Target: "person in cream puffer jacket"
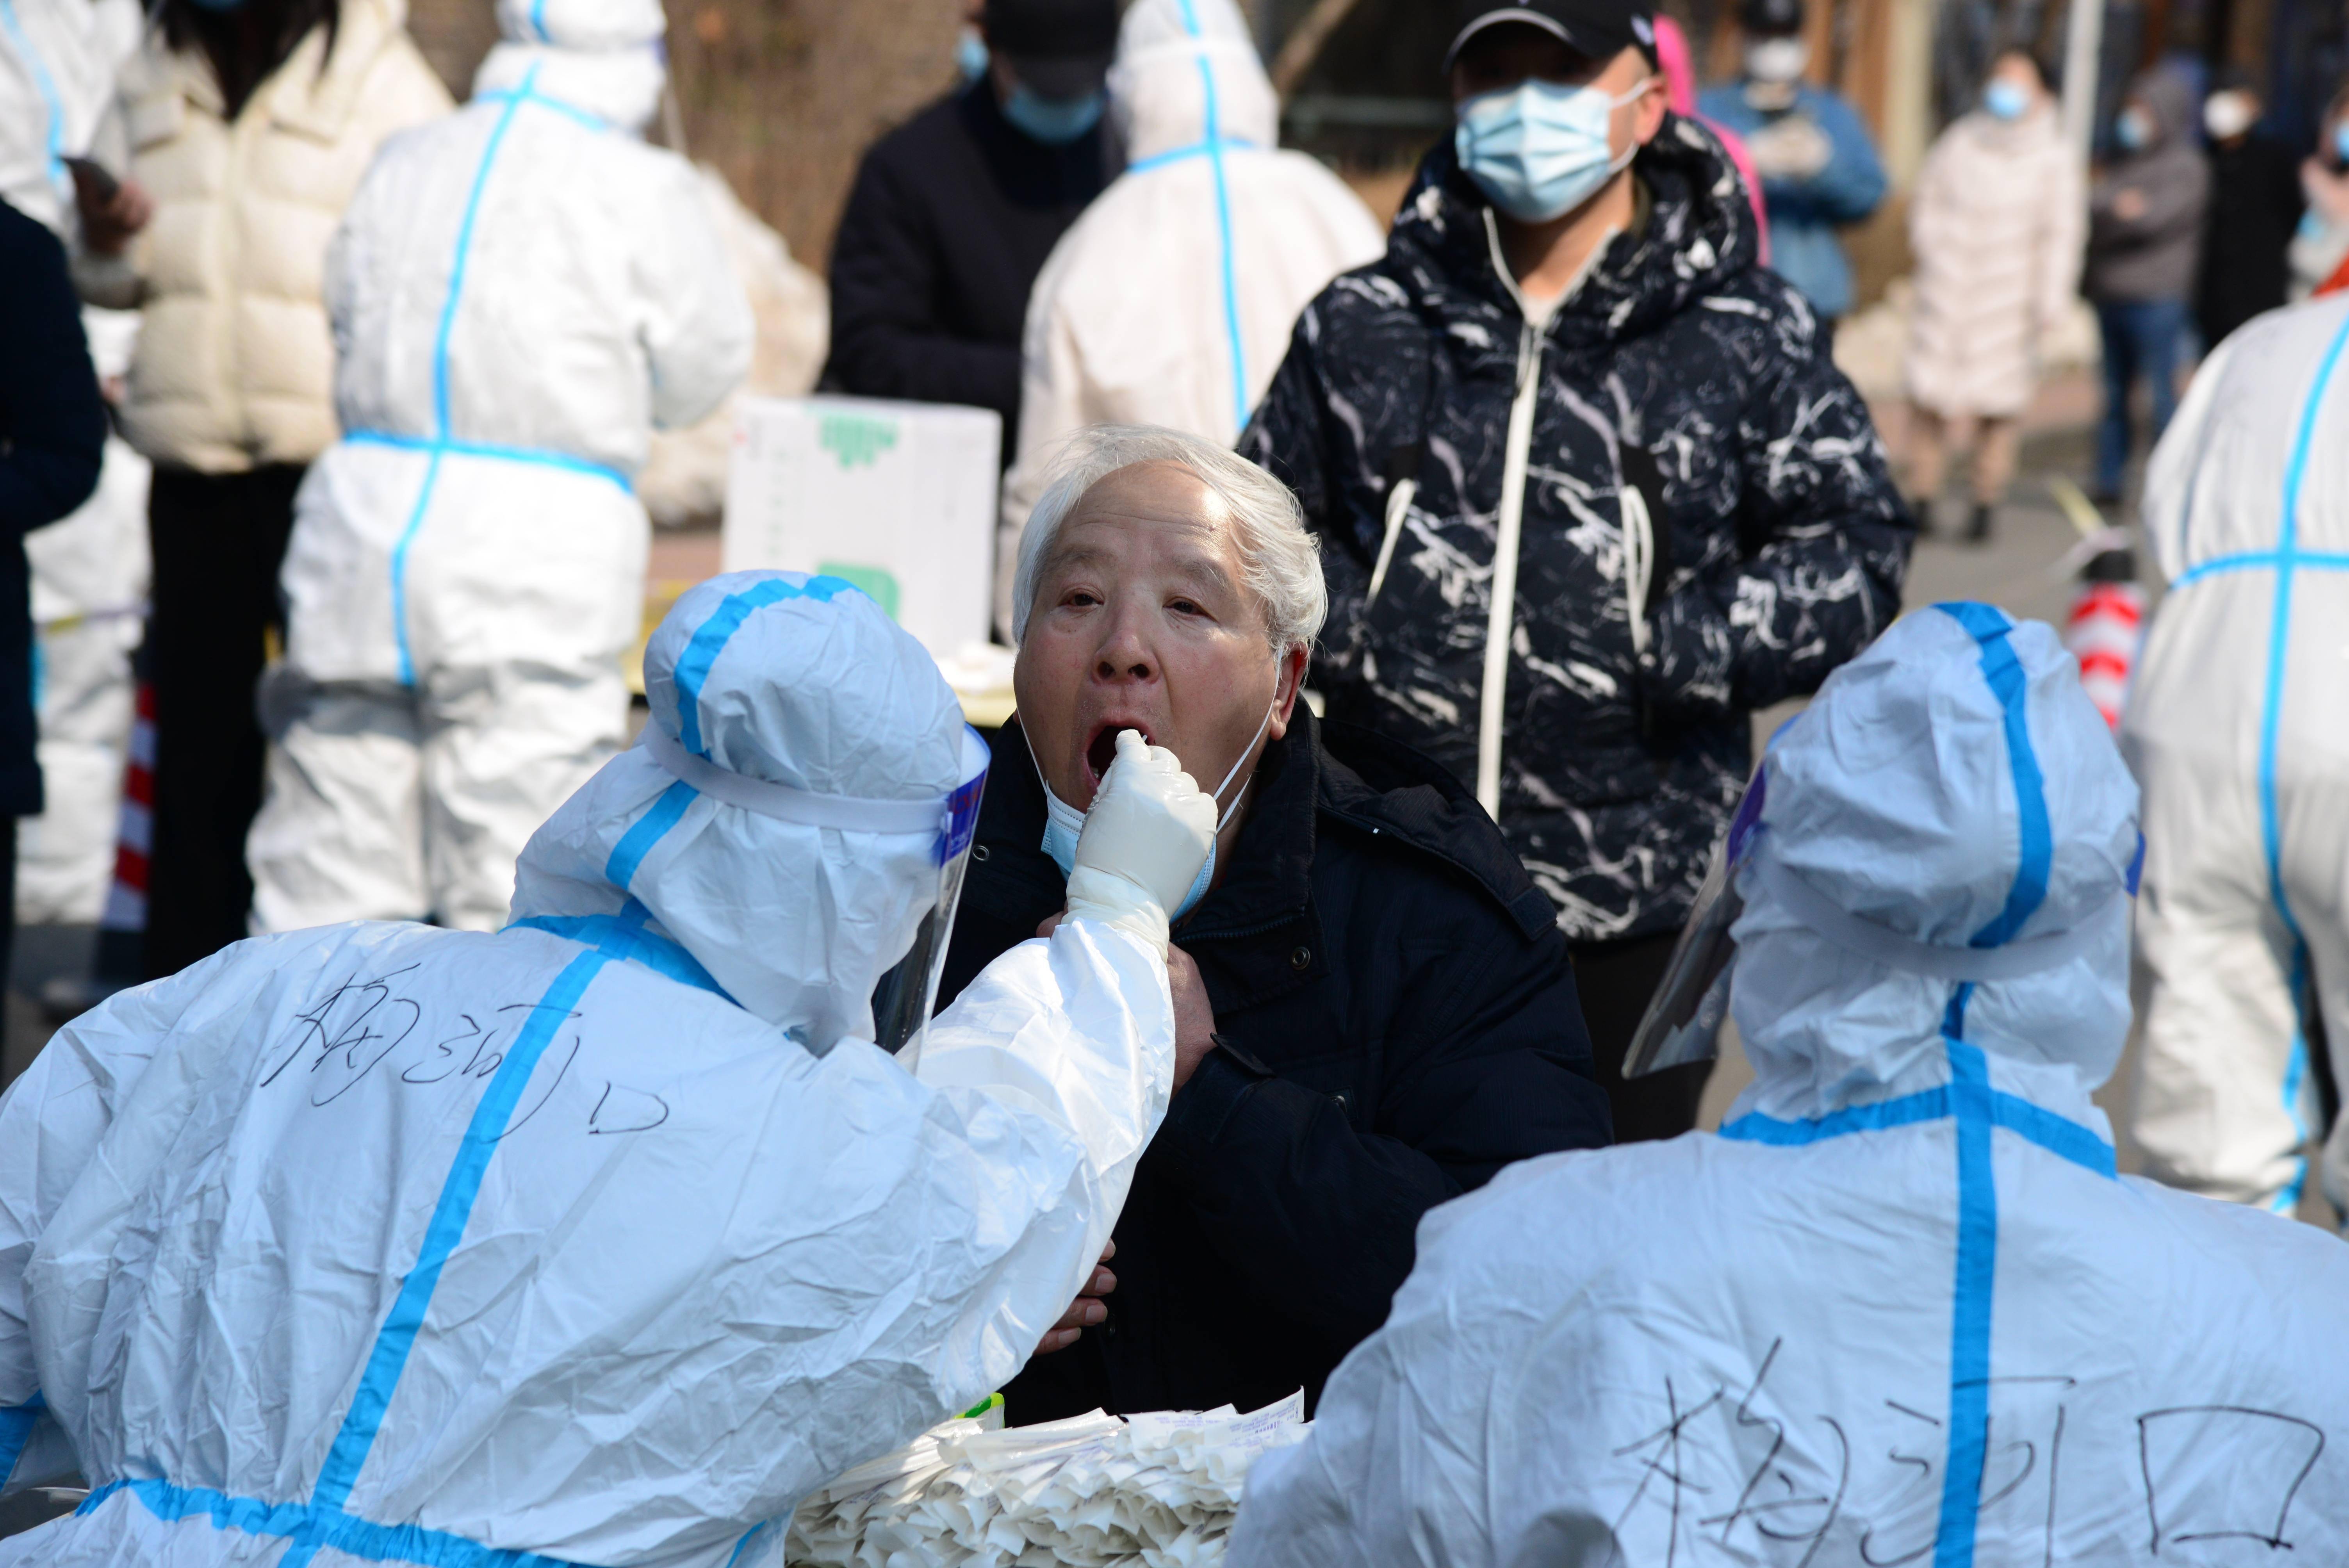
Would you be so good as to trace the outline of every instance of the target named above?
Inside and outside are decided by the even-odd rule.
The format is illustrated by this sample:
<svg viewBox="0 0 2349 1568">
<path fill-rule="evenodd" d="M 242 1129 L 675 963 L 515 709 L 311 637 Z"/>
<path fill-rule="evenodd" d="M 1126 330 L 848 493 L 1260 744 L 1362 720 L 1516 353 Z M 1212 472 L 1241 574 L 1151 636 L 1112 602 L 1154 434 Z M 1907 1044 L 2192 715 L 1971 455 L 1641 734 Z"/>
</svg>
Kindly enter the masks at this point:
<svg viewBox="0 0 2349 1568">
<path fill-rule="evenodd" d="M 157 465 L 149 515 L 155 563 L 150 645 L 157 695 L 158 766 L 145 969 L 170 974 L 243 936 L 252 888 L 244 868 L 244 836 L 260 799 L 264 741 L 253 711 L 266 630 L 278 620 L 276 583 L 303 471 L 338 434 L 331 401 L 335 351 L 321 295 L 326 253 L 347 204 L 386 137 L 450 111 L 450 98 L 404 31 L 401 0 L 167 0 L 118 88 L 134 181 L 154 199 L 154 217 L 110 273 L 85 273 L 83 286 L 101 303 L 143 308 L 144 324 L 121 414 L 129 440 Z"/>
</svg>

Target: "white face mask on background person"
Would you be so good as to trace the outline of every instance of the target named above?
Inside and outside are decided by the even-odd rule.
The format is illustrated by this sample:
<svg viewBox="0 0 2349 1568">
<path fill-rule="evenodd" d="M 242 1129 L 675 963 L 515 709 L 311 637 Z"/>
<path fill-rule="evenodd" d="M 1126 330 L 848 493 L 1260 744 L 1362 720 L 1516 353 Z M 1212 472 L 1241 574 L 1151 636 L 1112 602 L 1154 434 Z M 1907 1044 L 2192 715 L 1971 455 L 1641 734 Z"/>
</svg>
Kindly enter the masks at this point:
<svg viewBox="0 0 2349 1568">
<path fill-rule="evenodd" d="M 1458 107 L 1454 145 L 1462 168 L 1496 206 L 1519 222 L 1537 222 L 1556 219 L 1584 202 L 1631 160 L 1639 149 L 1636 141 L 1619 157 L 1612 152 L 1612 111 L 1641 98 L 1657 85 L 1651 77 L 1619 98 L 1593 86 L 1571 87 L 1536 79 L 1466 99 Z"/>
<path fill-rule="evenodd" d="M 1086 812 L 1063 801 L 1045 779 L 1030 742 L 1031 764 L 1035 766 L 1045 794 L 1048 820 L 1040 847 L 1067 878 L 1071 872 Z M 1211 841 L 1206 856 L 1191 887 L 1175 908 L 1166 912 L 1170 925 L 1180 921 L 1203 899 L 1212 883 L 1216 865 L 1218 844 Z M 1209 797 L 1218 802 L 1265 734 L 1279 702 L 1278 688 L 1257 729 Z M 1247 789 L 1245 783 L 1216 820 L 1216 832 L 1219 836 L 1236 811 Z"/>
<path fill-rule="evenodd" d="M 2213 94 L 2204 104 L 2203 117 L 2206 131 L 2214 140 L 2227 141 L 2248 131 L 2257 119 L 2256 103 L 2247 94 L 2230 89 Z"/>
<path fill-rule="evenodd" d="M 1745 74 L 1754 80 L 1775 85 L 1793 83 L 1802 77 L 1810 62 L 1810 46 L 1800 36 L 1789 36 L 1755 39 L 1746 44 L 1744 54 Z"/>
<path fill-rule="evenodd" d="M 2126 151 L 2136 152 L 2147 150 L 2153 142 L 2153 125 L 2149 115 L 2140 108 L 2132 106 L 2124 109 L 2115 123 L 2115 139 L 2119 147 Z"/>
</svg>

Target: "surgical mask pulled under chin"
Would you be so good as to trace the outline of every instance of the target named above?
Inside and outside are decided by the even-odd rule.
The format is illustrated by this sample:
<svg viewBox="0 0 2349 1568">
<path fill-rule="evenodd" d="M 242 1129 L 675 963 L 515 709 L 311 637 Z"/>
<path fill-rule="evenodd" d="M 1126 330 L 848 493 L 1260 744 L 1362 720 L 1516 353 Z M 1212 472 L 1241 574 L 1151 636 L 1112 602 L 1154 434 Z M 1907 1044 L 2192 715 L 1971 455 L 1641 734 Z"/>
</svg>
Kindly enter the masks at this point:
<svg viewBox="0 0 2349 1568">
<path fill-rule="evenodd" d="M 1061 799 L 1045 780 L 1047 823 L 1041 847 L 1066 877 L 1072 873 L 1073 860 L 1086 813 Z M 1217 843 L 1213 840 L 1195 880 L 1176 908 L 1167 913 L 1170 925 L 1181 921 L 1204 897 L 1212 883 L 1216 861 Z M 1278 694 L 1257 731 L 1212 795 L 1218 801 L 1267 730 L 1278 703 Z M 1229 821 L 1246 790 L 1245 786 L 1219 816 L 1216 830 L 1218 835 Z"/>
<path fill-rule="evenodd" d="M 1611 150 L 1611 120 L 1614 108 L 1637 100 L 1655 85 L 1649 80 L 1617 98 L 1594 87 L 1570 87 L 1530 78 L 1517 87 L 1469 98 L 1459 107 L 1454 145 L 1461 166 L 1496 207 L 1520 222 L 1537 222 L 1557 218 L 1586 201 L 1630 161 L 1638 150 L 1636 142 L 1618 159 Z"/>
</svg>

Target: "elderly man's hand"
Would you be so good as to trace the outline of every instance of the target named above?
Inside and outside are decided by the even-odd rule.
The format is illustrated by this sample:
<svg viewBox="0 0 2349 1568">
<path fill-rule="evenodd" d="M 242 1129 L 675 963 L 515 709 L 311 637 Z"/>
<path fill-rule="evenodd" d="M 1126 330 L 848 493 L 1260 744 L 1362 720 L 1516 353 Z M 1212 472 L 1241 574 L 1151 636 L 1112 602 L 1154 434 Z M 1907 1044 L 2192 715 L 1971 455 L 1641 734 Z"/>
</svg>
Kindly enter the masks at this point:
<svg viewBox="0 0 2349 1568">
<path fill-rule="evenodd" d="M 1175 1026 L 1175 1060 L 1172 1085 L 1179 1092 L 1207 1053 L 1215 1048 L 1216 1018 L 1195 963 L 1181 947 L 1169 944 L 1168 966 Z"/>
<path fill-rule="evenodd" d="M 1082 1290 L 1066 1311 L 1040 1341 L 1034 1353 L 1040 1356 L 1062 1350 L 1078 1341 L 1084 1327 L 1100 1325 L 1106 1317 L 1106 1305 L 1100 1299 L 1116 1289 L 1116 1275 L 1105 1266 L 1097 1266 Z M 1101 1255 L 1101 1264 L 1105 1264 L 1116 1253 L 1115 1242 L 1111 1240 Z"/>
<path fill-rule="evenodd" d="M 1170 944 L 1167 961 L 1176 1037 L 1176 1051 L 1173 1086 L 1177 1091 L 1185 1085 L 1208 1052 L 1215 1048 L 1216 1019 L 1195 962 L 1182 948 Z M 1049 938 L 1065 917 L 1064 912 L 1049 917 L 1037 927 L 1036 936 Z"/>
</svg>

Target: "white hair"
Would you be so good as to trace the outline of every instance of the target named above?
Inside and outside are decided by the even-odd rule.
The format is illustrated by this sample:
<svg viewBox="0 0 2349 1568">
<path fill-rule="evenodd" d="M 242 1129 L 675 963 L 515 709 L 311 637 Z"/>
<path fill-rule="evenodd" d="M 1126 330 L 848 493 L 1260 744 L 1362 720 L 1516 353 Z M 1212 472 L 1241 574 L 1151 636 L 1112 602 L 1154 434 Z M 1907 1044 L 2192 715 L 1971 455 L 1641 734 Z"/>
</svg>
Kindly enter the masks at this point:
<svg viewBox="0 0 2349 1568">
<path fill-rule="evenodd" d="M 1067 517 L 1095 485 L 1115 473 L 1140 464 L 1164 463 L 1185 469 L 1221 499 L 1228 511 L 1245 584 L 1264 605 L 1267 637 L 1276 654 L 1313 642 L 1327 614 L 1327 595 L 1316 541 L 1305 529 L 1299 503 L 1288 489 L 1260 468 L 1228 449 L 1186 433 L 1158 427 L 1102 424 L 1083 428 L 1071 436 L 1053 457 L 1042 494 L 1032 511 L 1020 541 L 1013 594 L 1013 639 L 1023 639 L 1041 572 Z"/>
</svg>

